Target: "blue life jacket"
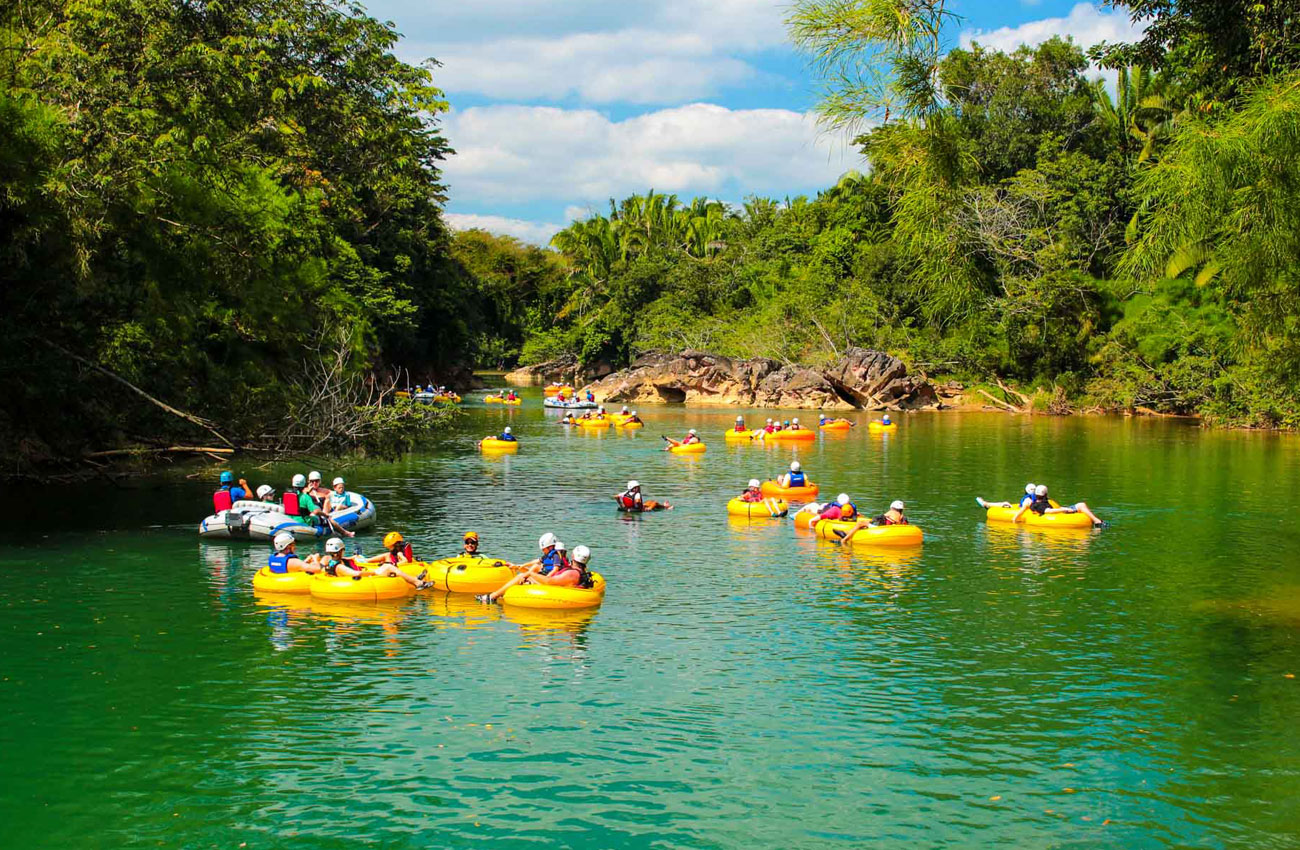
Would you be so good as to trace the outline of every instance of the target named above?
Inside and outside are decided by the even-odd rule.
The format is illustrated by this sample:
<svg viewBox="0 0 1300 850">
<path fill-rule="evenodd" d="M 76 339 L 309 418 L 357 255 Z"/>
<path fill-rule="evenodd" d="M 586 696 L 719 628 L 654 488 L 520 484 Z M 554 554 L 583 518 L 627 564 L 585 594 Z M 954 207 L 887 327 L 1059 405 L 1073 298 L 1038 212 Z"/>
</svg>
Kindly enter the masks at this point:
<svg viewBox="0 0 1300 850">
<path fill-rule="evenodd" d="M 544 575 L 550 574 L 559 564 L 559 555 L 558 550 L 553 549 L 541 557 L 540 573 Z"/>
<path fill-rule="evenodd" d="M 806 474 L 802 472 L 793 472 L 789 473 L 789 487 L 802 487 L 806 485 Z"/>
<path fill-rule="evenodd" d="M 288 561 L 295 556 L 293 554 L 285 552 L 272 554 L 268 560 L 268 567 L 270 572 L 282 574 L 289 572 Z"/>
<path fill-rule="evenodd" d="M 501 441 L 506 441 L 513 442 L 517 441 L 516 437 L 512 434 L 505 434 L 503 433 L 496 438 Z"/>
<path fill-rule="evenodd" d="M 1019 502 L 1019 507 L 1023 508 L 1032 503 L 1035 497 L 1026 493 L 1026 494 L 1022 496 Z"/>
</svg>

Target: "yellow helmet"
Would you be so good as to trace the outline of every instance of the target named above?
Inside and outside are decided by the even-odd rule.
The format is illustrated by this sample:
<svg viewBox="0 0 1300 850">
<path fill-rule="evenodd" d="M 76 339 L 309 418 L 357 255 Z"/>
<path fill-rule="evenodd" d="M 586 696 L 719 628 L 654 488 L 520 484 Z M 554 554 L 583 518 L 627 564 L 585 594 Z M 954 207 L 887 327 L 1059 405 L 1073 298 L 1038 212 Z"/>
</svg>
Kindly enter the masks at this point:
<svg viewBox="0 0 1300 850">
<path fill-rule="evenodd" d="M 393 531 L 386 534 L 383 539 L 382 543 L 384 547 L 390 549 L 395 546 L 404 542 L 403 536 L 399 532 Z"/>
</svg>

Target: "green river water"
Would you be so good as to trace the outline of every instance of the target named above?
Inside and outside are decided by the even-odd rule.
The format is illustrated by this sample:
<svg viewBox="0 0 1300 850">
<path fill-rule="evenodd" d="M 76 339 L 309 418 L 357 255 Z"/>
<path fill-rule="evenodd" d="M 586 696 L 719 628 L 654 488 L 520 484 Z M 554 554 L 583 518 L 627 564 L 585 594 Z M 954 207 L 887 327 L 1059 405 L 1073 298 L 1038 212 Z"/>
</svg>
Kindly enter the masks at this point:
<svg viewBox="0 0 1300 850">
<path fill-rule="evenodd" d="M 396 463 L 364 463 L 343 471 L 379 507 L 379 525 L 357 541 L 372 554 L 383 530 L 402 529 L 422 556 L 453 555 L 465 530 L 480 531 L 486 553 L 517 561 L 533 557 L 542 531 L 590 548 L 610 587 L 604 606 L 592 614 L 528 614 L 437 593 L 371 606 L 257 600 L 249 581 L 268 553 L 265 543 L 198 541 L 194 526 L 210 509 L 211 482 L 166 475 L 111 491 L 99 486 L 12 492 L 0 588 L 0 818 L 4 847 L 355 847 L 790 848 L 794 847 L 1295 848 L 1300 840 L 1300 627 L 1300 441 L 1286 436 L 1212 432 L 1170 421 L 948 414 L 903 415 L 897 435 L 824 435 L 805 447 L 726 446 L 719 436 L 737 410 L 647 406 L 641 433 L 570 434 L 529 390 L 519 410 L 468 403 L 469 413 L 438 448 Z M 751 477 L 770 478 L 797 455 L 828 497 L 844 489 L 873 514 L 900 497 L 927 537 L 917 551 L 845 551 L 781 521 L 728 521 L 723 505 Z M 1112 525 L 1098 532 L 1058 534 L 988 527 L 972 497 L 1015 498 L 1027 480 L 1048 483 L 1060 500 L 1085 500 Z M 676 510 L 633 518 L 617 515 L 610 497 L 631 477 Z M 472 438 L 512 422 L 523 446 L 515 457 L 483 458 Z M 659 434 L 677 435 L 697 426 L 710 449 L 696 458 L 664 454 Z M 252 483 L 283 485 L 298 467 L 242 470 Z"/>
</svg>

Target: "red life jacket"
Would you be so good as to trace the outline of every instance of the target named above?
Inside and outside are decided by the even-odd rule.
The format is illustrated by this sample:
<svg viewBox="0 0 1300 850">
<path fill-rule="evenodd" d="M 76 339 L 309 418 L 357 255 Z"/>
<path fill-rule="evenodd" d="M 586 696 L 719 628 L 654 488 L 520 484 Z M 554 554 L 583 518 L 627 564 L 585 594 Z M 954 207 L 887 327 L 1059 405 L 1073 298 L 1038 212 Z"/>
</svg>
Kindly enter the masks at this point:
<svg viewBox="0 0 1300 850">
<path fill-rule="evenodd" d="M 282 505 L 285 513 L 290 516 L 300 516 L 300 510 L 299 506 L 298 495 L 291 491 L 286 491 L 282 496 Z"/>
<path fill-rule="evenodd" d="M 637 501 L 626 492 L 619 496 L 619 505 L 625 510 L 635 510 L 637 507 Z"/>
<path fill-rule="evenodd" d="M 231 509 L 232 505 L 232 498 L 229 488 L 223 488 L 213 493 L 213 503 L 216 514 L 222 511 Z"/>
<path fill-rule="evenodd" d="M 413 548 L 408 542 L 402 548 L 400 552 L 407 560 L 407 562 L 414 563 L 416 559 L 414 555 Z M 398 554 L 390 550 L 387 554 L 387 559 L 390 564 L 395 565 L 399 565 Z"/>
</svg>

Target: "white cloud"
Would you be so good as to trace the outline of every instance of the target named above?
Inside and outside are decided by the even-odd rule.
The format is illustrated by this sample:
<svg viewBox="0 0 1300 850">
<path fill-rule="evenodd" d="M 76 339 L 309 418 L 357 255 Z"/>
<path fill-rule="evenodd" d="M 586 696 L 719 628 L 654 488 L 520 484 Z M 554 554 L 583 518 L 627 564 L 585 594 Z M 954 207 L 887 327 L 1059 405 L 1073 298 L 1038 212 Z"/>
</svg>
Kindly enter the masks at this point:
<svg viewBox="0 0 1300 850">
<path fill-rule="evenodd" d="M 438 85 L 451 94 L 473 93 L 500 100 L 556 99 L 573 95 L 592 103 L 669 104 L 711 96 L 724 88 L 763 79 L 763 75 L 738 55 L 784 45 L 783 6 L 775 0 L 662 0 L 658 2 L 612 3 L 598 15 L 590 15 L 587 0 L 556 4 L 534 4 L 533 13 L 545 8 L 550 20 L 527 14 L 518 0 L 480 0 L 472 5 L 480 23 L 475 35 L 433 25 L 422 17 L 427 10 L 407 8 L 397 0 L 388 0 L 389 11 L 400 13 L 409 31 L 398 52 L 410 62 L 433 56 L 443 64 L 434 76 Z M 482 21 L 492 21 L 492 38 L 473 37 L 483 31 Z"/>
<path fill-rule="evenodd" d="M 1090 47 L 1102 41 L 1114 42 L 1133 41 L 1141 36 L 1143 28 L 1132 23 L 1126 13 L 1119 9 L 1103 11 L 1091 3 L 1078 3 L 1066 17 L 1049 18 L 1028 22 L 1016 27 L 1004 27 L 992 30 L 971 30 L 962 33 L 960 40 L 963 47 L 969 47 L 973 42 L 1005 52 L 1013 51 L 1022 45 L 1036 46 L 1056 36 L 1073 38 L 1075 43 L 1085 48 Z"/>
<path fill-rule="evenodd" d="M 481 229 L 495 234 L 511 236 L 528 243 L 544 246 L 548 243 L 551 237 L 565 226 L 541 222 L 536 222 L 495 215 L 447 213 L 442 217 L 453 230 Z"/>
<path fill-rule="evenodd" d="M 436 52 L 443 65 L 435 74 L 437 85 L 451 93 L 470 92 L 494 98 L 522 100 L 558 99 L 574 94 L 591 103 L 628 102 L 646 104 L 677 103 L 714 94 L 723 88 L 757 77 L 759 73 L 745 61 L 717 52 L 717 46 L 700 35 L 631 29 L 610 33 L 579 33 L 556 38 L 519 38 L 453 46 Z"/>
<path fill-rule="evenodd" d="M 615 121 L 595 111 L 508 105 L 476 107 L 447 115 L 443 130 L 458 154 L 447 161 L 444 173 L 453 197 L 460 203 L 518 204 L 547 199 L 573 208 L 603 210 L 608 198 L 654 189 L 677 194 L 740 197 L 751 193 L 778 195 L 808 193 L 832 184 L 842 172 L 856 164 L 856 156 L 820 134 L 811 115 L 780 109 L 734 110 L 712 104 L 696 103 Z"/>
</svg>

